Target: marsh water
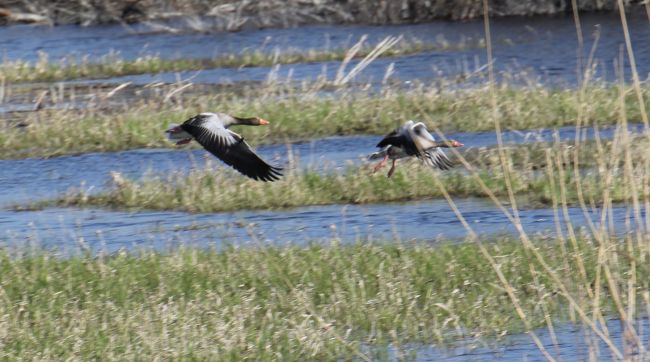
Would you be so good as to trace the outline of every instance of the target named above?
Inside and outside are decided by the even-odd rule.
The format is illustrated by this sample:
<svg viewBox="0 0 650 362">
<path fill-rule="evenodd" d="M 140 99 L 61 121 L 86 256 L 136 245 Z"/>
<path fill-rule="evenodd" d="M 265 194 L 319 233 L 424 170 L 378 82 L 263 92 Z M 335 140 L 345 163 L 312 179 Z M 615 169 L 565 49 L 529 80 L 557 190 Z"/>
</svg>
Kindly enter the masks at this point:
<svg viewBox="0 0 650 362">
<path fill-rule="evenodd" d="M 333 205 L 304 207 L 282 210 L 243 211 L 207 214 L 192 214 L 181 212 L 124 211 L 49 208 L 37 211 L 13 212 L 13 206 L 55 197 L 73 188 L 82 188 L 90 193 L 106 190 L 113 170 L 135 179 L 208 167 L 217 172 L 224 166 L 200 149 L 148 149 L 109 153 L 94 153 L 44 159 L 0 160 L 0 240 L 9 247 L 37 246 L 65 251 L 83 247 L 91 250 L 113 252 L 123 248 L 164 250 L 181 244 L 202 246 L 291 244 L 300 245 L 316 242 L 418 242 L 463 241 L 467 233 L 444 200 L 423 200 L 415 202 L 368 205 Z M 483 36 L 482 21 L 454 22 L 439 21 L 427 24 L 395 26 L 310 26 L 297 29 L 251 29 L 233 33 L 205 33 L 189 31 L 185 24 L 166 24 L 182 30 L 172 34 L 147 25 L 129 27 L 112 25 L 81 28 L 74 26 L 47 27 L 22 25 L 0 28 L 0 49 L 5 60 L 38 60 L 40 51 L 55 60 L 70 56 L 97 61 L 111 52 L 126 60 L 154 54 L 163 58 L 205 58 L 251 50 L 274 52 L 290 49 L 336 49 L 350 46 L 365 34 L 372 45 L 387 36 L 402 36 L 430 43 L 453 45 L 449 49 L 430 51 L 402 57 L 377 59 L 356 78 L 364 82 L 382 82 L 389 67 L 394 69 L 390 79 L 407 84 L 411 81 L 431 82 L 440 77 L 471 73 L 485 66 L 485 50 L 476 44 Z M 574 86 L 577 81 L 576 70 L 578 46 L 572 17 L 495 18 L 492 25 L 496 69 L 503 79 L 509 71 L 528 71 L 528 79 L 550 86 Z M 280 164 L 322 172 L 339 172 L 349 166 L 363 164 L 381 136 L 332 137 L 294 144 L 260 146 L 258 150 L 264 158 Z M 96 83 L 117 84 L 127 82 L 143 85 L 153 82 L 172 83 L 184 78 L 194 83 L 221 84 L 278 79 L 307 80 L 322 76 L 335 77 L 339 62 L 315 62 L 271 67 L 250 67 L 130 76 L 108 79 L 72 81 L 79 84 Z M 620 54 L 624 38 L 617 13 L 582 15 L 585 40 L 584 55 L 595 44 L 596 76 L 606 81 L 616 80 L 614 61 Z M 499 358 L 514 360 L 542 358 L 527 336 L 511 338 L 509 346 L 497 348 L 463 346 L 450 351 L 418 346 L 417 360 L 463 359 L 488 360 Z M 484 199 L 459 199 L 457 205 L 474 231 L 489 238 L 515 232 L 506 216 Z M 548 235 L 564 229 L 565 219 L 556 219 L 552 209 L 521 209 L 521 221 L 528 232 Z M 558 129 L 505 131 L 505 143 L 552 142 L 556 136 L 563 141 L 576 139 L 575 127 Z M 650 27 L 644 13 L 628 14 L 633 44 L 650 44 Z M 494 132 L 447 134 L 471 147 L 491 147 L 497 143 Z M 569 208 L 567 217 L 574 226 L 586 226 L 588 220 L 600 220 L 600 211 Z M 643 80 L 650 74 L 650 46 L 635 48 L 638 68 Z M 613 208 L 614 223 L 623 223 L 631 213 L 622 206 Z M 0 111 L 30 111 L 31 104 L 0 104 Z M 578 357 L 574 343 L 566 342 L 561 346 L 566 358 Z M 579 129 L 585 140 L 594 137 L 594 129 Z M 600 129 L 600 137 L 612 138 L 614 128 Z M 567 329 L 560 332 L 572 337 L 577 332 Z M 630 132 L 640 132 L 641 126 L 631 125 Z M 627 62 L 624 66 L 625 77 L 629 77 L 630 70 Z M 453 44 L 467 44 L 459 48 Z"/>
<path fill-rule="evenodd" d="M 490 345 L 483 342 L 466 339 L 449 348 L 442 348 L 430 346 L 418 346 L 412 355 L 412 359 L 419 362 L 430 361 L 443 361 L 447 362 L 462 361 L 486 362 L 495 360 L 504 361 L 549 361 L 538 348 L 531 348 L 531 337 L 525 333 L 507 337 L 498 345 Z M 585 328 L 578 328 L 567 325 L 554 326 L 554 336 L 546 329 L 539 329 L 534 331 L 544 348 L 552 358 L 558 361 L 583 361 L 590 360 L 607 361 L 616 360 L 616 357 L 609 352 L 608 346 L 591 331 Z M 624 349 L 625 342 L 622 337 L 622 322 L 617 319 L 609 319 L 604 324 L 610 334 L 612 343 L 620 350 Z M 639 331 L 647 331 L 650 326 L 650 320 L 644 318 L 634 321 Z M 392 360 L 398 360 L 398 356 L 409 356 L 408 351 L 404 352 L 394 348 L 389 348 L 389 354 Z M 647 336 L 642 333 L 641 340 L 647 340 Z"/>
<path fill-rule="evenodd" d="M 67 57 L 86 58 L 93 62 L 112 52 L 125 60 L 154 54 L 163 58 L 206 58 L 249 50 L 274 52 L 292 49 L 337 49 L 350 47 L 364 35 L 368 35 L 368 44 L 375 44 L 387 36 L 403 36 L 406 40 L 417 39 L 422 42 L 444 45 L 441 49 L 408 56 L 378 59 L 361 73 L 359 80 L 381 82 L 390 64 L 394 64 L 392 79 L 404 81 L 432 81 L 440 77 L 473 72 L 486 64 L 485 49 L 477 45 L 484 33 L 482 20 L 462 22 L 437 21 L 425 24 L 390 26 L 309 26 L 300 28 L 280 29 L 246 30 L 234 33 L 202 33 L 180 26 L 180 33 L 169 33 L 144 25 L 129 27 L 118 25 L 89 27 L 67 26 L 54 27 L 22 25 L 0 29 L 0 51 L 6 60 L 38 60 L 40 53 L 46 53 L 51 61 Z M 524 17 L 496 18 L 492 20 L 492 35 L 496 70 L 500 74 L 510 71 L 528 71 L 531 80 L 563 84 L 575 84 L 578 45 L 574 22 L 570 16 Z M 280 79 L 313 79 L 325 73 L 331 79 L 339 66 L 338 62 L 318 62 L 272 67 L 253 67 L 217 69 L 188 72 L 121 77 L 100 82 L 147 84 L 154 81 L 174 82 L 180 79 L 190 79 L 195 83 L 234 83 L 242 81 L 265 80 L 271 75 Z M 614 60 L 619 58 L 624 38 L 619 16 L 615 13 L 601 14 L 585 14 L 581 16 L 584 39 L 583 56 L 585 60 L 593 46 L 597 72 L 596 77 L 608 80 L 616 80 Z M 627 16 L 633 44 L 647 44 L 650 40 L 650 26 L 644 12 L 640 9 Z M 650 72 L 650 48 L 637 46 L 635 53 L 640 76 L 645 79 Z M 626 77 L 631 74 L 628 63 L 624 68 Z"/>
<path fill-rule="evenodd" d="M 93 153 L 44 159 L 0 160 L 3 176 L 0 180 L 0 205 L 6 208 L 0 212 L 0 224 L 4 230 L 4 238 L 12 245 L 19 245 L 26 240 L 39 240 L 42 246 L 64 249 L 77 243 L 80 238 L 95 250 L 103 249 L 113 251 L 123 247 L 157 248 L 180 243 L 220 245 L 242 243 L 293 243 L 302 244 L 336 238 L 346 242 L 395 239 L 433 241 L 444 238 L 461 240 L 467 234 L 445 201 L 439 200 L 371 205 L 336 205 L 304 207 L 270 211 L 246 211 L 211 214 L 192 214 L 181 212 L 156 212 L 150 211 L 130 212 L 101 210 L 51 209 L 36 211 L 14 212 L 9 207 L 55 197 L 73 188 L 80 188 L 91 193 L 105 190 L 110 182 L 110 174 L 113 170 L 133 179 L 209 167 L 218 173 L 223 166 L 202 149 L 186 150 L 147 149 L 109 153 Z M 295 168 L 305 168 L 318 172 L 340 172 L 349 166 L 363 164 L 380 136 L 329 137 L 298 144 L 262 146 L 257 150 L 265 158 L 286 166 L 291 153 Z M 490 203 L 480 199 L 459 200 L 459 207 L 477 233 L 489 235 L 515 232 L 506 217 Z M 541 141 L 573 140 L 577 134 L 574 126 L 553 130 L 508 131 L 502 135 L 507 144 Z M 528 209 L 521 212 L 522 221 L 529 232 L 556 230 L 553 211 L 549 209 Z M 496 134 L 489 132 L 448 134 L 452 137 L 474 147 L 489 147 L 496 145 Z M 569 211 L 574 225 L 586 225 L 586 217 L 582 209 L 574 208 Z M 615 220 L 622 222 L 628 216 L 625 207 L 614 210 Z M 612 138 L 615 128 L 603 128 L 598 131 L 601 138 Z M 582 139 L 590 139 L 595 134 L 592 128 L 579 129 Z M 630 125 L 630 132 L 641 132 L 641 124 Z M 593 213 L 594 220 L 600 218 L 600 213 Z"/>
</svg>

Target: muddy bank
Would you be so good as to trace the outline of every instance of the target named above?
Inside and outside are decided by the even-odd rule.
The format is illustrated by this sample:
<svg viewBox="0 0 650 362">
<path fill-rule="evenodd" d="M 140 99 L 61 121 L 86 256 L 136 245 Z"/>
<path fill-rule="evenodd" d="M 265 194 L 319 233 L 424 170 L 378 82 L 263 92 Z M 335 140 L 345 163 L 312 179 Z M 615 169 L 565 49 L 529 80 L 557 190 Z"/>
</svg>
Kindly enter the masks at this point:
<svg viewBox="0 0 650 362">
<path fill-rule="evenodd" d="M 179 24 L 194 30 L 239 30 L 244 28 L 283 27 L 307 24 L 337 23 L 358 24 L 389 24 L 416 23 L 439 19 L 459 20 L 482 17 L 482 2 L 463 0 L 412 0 L 390 1 L 350 0 L 270 0 L 257 1 L 239 0 L 221 0 L 210 2 L 195 0 L 176 0 L 172 1 L 152 0 L 68 0 L 53 2 L 45 0 L 29 1 L 9 0 L 0 9 L 0 25 L 20 22 L 57 24 L 82 24 L 86 25 L 117 22 L 134 23 L 152 21 L 173 20 L 159 25 L 165 29 L 177 30 Z M 539 0 L 491 0 L 490 11 L 492 16 L 535 15 L 563 14 L 571 12 L 571 1 Z M 580 0 L 576 3 L 581 11 L 606 11 L 616 9 L 617 0 Z M 626 6 L 631 9 L 642 8 L 637 1 L 625 0 Z M 197 18 L 177 24 L 174 20 L 188 16 Z"/>
</svg>

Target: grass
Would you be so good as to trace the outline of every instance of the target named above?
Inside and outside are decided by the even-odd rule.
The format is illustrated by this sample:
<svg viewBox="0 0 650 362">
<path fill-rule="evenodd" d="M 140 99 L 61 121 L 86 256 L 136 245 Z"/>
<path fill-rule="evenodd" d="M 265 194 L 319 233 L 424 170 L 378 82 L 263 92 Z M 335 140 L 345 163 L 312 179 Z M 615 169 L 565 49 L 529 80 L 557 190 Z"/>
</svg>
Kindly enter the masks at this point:
<svg viewBox="0 0 650 362">
<path fill-rule="evenodd" d="M 46 206 L 85 206 L 134 209 L 175 210 L 194 212 L 218 212 L 245 209 L 274 209 L 299 206 L 349 203 L 362 204 L 439 198 L 443 196 L 436 183 L 441 182 L 450 194 L 457 197 L 486 197 L 480 183 L 486 184 L 495 195 L 503 197 L 508 196 L 508 185 L 503 171 L 499 166 L 498 150 L 491 149 L 472 161 L 478 171 L 476 177 L 461 170 L 434 172 L 417 162 L 398 161 L 397 171 L 391 179 L 385 176 L 387 168 L 374 175 L 370 175 L 370 167 L 351 168 L 344 172 L 291 171 L 278 182 L 263 183 L 247 179 L 222 165 L 216 170 L 209 161 L 204 169 L 194 169 L 189 174 L 179 173 L 163 176 L 149 176 L 139 181 L 129 180 L 115 173 L 110 190 L 90 195 L 83 190 L 74 190 L 55 200 L 45 201 L 30 205 L 30 209 Z M 572 169 L 574 147 L 564 144 L 548 145 L 543 150 L 526 146 L 504 149 L 506 157 L 512 163 L 508 165 L 510 188 L 514 194 L 523 198 L 528 206 L 550 205 L 563 197 L 568 204 L 577 205 L 581 195 L 592 207 L 602 203 L 605 188 L 609 191 L 608 197 L 613 203 L 629 200 L 631 196 L 627 189 L 634 183 L 639 190 L 650 187 L 650 159 L 645 151 L 647 142 L 641 140 L 635 147 L 634 178 L 622 177 L 622 171 L 614 171 L 613 177 L 602 173 L 601 168 L 618 169 L 624 152 L 619 146 L 605 145 L 599 148 L 591 143 L 579 148 L 583 166 L 592 166 L 576 175 Z M 537 166 L 542 156 L 545 164 Z"/>
<path fill-rule="evenodd" d="M 490 93 L 488 89 L 450 90 L 443 86 L 439 88 L 416 88 L 412 90 L 396 90 L 387 86 L 379 95 L 352 91 L 340 91 L 331 96 L 322 96 L 322 88 L 298 91 L 271 84 L 252 89 L 249 96 L 235 96 L 228 92 L 188 98 L 161 96 L 168 101 L 153 99 L 136 102 L 123 109 L 100 111 L 94 108 L 85 110 L 44 110 L 28 114 L 22 121 L 27 127 L 17 128 L 6 122 L 0 134 L 0 158 L 47 157 L 76 153 L 113 151 L 152 147 L 170 147 L 163 134 L 169 123 L 179 123 L 194 114 L 205 111 L 221 111 L 246 116 L 261 116 L 272 123 L 267 127 L 249 127 L 239 129 L 251 144 L 287 142 L 337 135 L 373 134 L 384 135 L 407 119 L 436 120 L 428 124 L 449 131 L 490 131 L 494 129 L 490 107 Z M 574 125 L 579 115 L 584 125 L 616 124 L 621 107 L 617 98 L 617 89 L 611 86 L 591 86 L 583 91 L 590 103 L 580 102 L 580 90 L 529 87 L 513 87 L 505 85 L 495 90 L 502 128 L 523 129 Z M 626 88 L 625 104 L 631 120 L 640 119 L 638 102 L 630 88 Z M 650 90 L 645 86 L 642 91 L 647 101 Z"/>
<path fill-rule="evenodd" d="M 405 343 L 441 344 L 465 337 L 488 339 L 523 331 L 525 326 L 518 318 L 500 281 L 476 244 L 445 245 L 405 244 L 400 243 L 341 246 L 334 241 L 332 246 L 236 248 L 221 250 L 178 249 L 167 253 L 119 253 L 113 256 L 57 258 L 48 252 L 26 252 L 16 256 L 4 251 L 0 254 L 1 322 L 2 359 L 119 359 L 320 360 L 382 358 L 381 347 L 391 342 L 398 350 Z M 547 313 L 557 322 L 571 320 L 572 311 L 565 302 L 565 297 L 551 279 L 539 272 L 542 268 L 516 240 L 504 239 L 486 244 L 514 291 L 531 327 L 544 327 Z M 600 277 L 599 248 L 587 237 L 567 251 L 559 240 L 538 239 L 533 246 L 561 275 L 574 297 L 587 298 L 584 282 L 601 289 L 601 300 L 591 308 L 611 314 L 615 308 L 607 282 Z M 616 259 L 616 273 L 633 270 L 645 286 L 650 277 L 648 263 L 635 263 L 640 256 L 638 249 L 628 253 L 623 243 L 614 243 L 608 254 L 606 265 Z M 363 355 L 367 345 L 379 347 L 373 354 Z"/>
<path fill-rule="evenodd" d="M 89 78 L 98 79 L 143 74 L 153 74 L 167 72 L 197 71 L 215 68 L 266 67 L 275 65 L 317 62 L 342 61 L 350 54 L 350 49 L 339 48 L 335 49 L 309 49 L 305 50 L 287 49 L 270 51 L 248 50 L 238 53 L 231 53 L 212 58 L 180 59 L 165 59 L 158 56 L 145 56 L 130 60 L 121 59 L 118 54 L 110 54 L 92 62 L 86 57 L 79 59 L 72 57 L 65 58 L 57 62 L 50 60 L 46 53 L 40 53 L 38 61 L 34 63 L 23 61 L 6 61 L 0 65 L 0 71 L 6 82 L 46 82 Z M 457 43 L 451 43 L 442 38 L 434 42 L 427 43 L 417 39 L 403 40 L 378 55 L 380 57 L 396 57 L 434 51 L 446 51 L 480 47 L 485 47 L 484 40 L 463 39 Z M 373 46 L 365 45 L 365 36 L 360 42 L 360 49 L 352 54 L 352 59 L 367 57 L 373 50 Z"/>
</svg>

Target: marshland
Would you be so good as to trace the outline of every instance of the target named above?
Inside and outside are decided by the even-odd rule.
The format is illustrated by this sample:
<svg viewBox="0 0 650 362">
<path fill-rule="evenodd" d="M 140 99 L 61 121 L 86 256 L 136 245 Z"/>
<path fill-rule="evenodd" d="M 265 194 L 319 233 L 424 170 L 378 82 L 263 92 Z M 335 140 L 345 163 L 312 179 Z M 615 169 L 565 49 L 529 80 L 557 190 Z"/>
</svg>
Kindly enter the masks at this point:
<svg viewBox="0 0 650 362">
<path fill-rule="evenodd" d="M 412 360 L 647 360 L 650 308 L 650 233 L 650 170 L 649 143 L 650 5 L 619 2 L 516 5 L 504 1 L 458 2 L 442 11 L 437 2 L 408 1 L 406 9 L 378 8 L 360 2 L 297 2 L 274 19 L 275 2 L 223 2 L 208 10 L 188 0 L 165 7 L 154 1 L 145 9 L 138 3 L 105 2 L 105 8 L 69 1 L 52 8 L 47 2 L 11 3 L 10 12 L 0 12 L 7 25 L 0 28 L 0 128 L 0 242 L 0 325 L 0 355 L 6 359 Z M 265 127 L 233 126 L 265 161 L 283 168 L 283 178 L 274 182 L 253 181 L 235 171 L 194 143 L 179 147 L 165 137 L 168 126 L 207 110 L 269 120 Z M 451 170 L 432 170 L 417 160 L 399 160 L 393 177 L 367 158 L 384 135 L 410 119 L 424 122 L 435 138 L 461 141 L 465 147 L 445 149 L 454 166 Z"/>
</svg>

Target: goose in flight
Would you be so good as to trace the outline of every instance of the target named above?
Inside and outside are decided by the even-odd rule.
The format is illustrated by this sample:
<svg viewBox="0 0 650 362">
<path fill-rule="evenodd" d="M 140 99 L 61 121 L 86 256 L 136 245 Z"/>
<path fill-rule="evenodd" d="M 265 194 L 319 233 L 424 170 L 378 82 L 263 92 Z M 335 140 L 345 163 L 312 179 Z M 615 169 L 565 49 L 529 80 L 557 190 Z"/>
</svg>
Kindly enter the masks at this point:
<svg viewBox="0 0 650 362">
<path fill-rule="evenodd" d="M 442 170 L 446 170 L 452 167 L 453 165 L 441 148 L 460 147 L 465 146 L 456 140 L 444 141 L 436 141 L 422 122 L 415 123 L 411 119 L 401 126 L 394 130 L 383 138 L 376 146 L 381 149 L 369 156 L 369 160 L 383 159 L 374 167 L 373 173 L 384 167 L 389 158 L 393 162 L 387 176 L 391 177 L 394 172 L 396 161 L 401 158 L 416 157 L 432 168 L 437 168 Z"/>
<path fill-rule="evenodd" d="M 215 156 L 244 175 L 256 180 L 267 181 L 276 181 L 282 174 L 282 168 L 269 165 L 256 154 L 244 140 L 242 136 L 228 129 L 232 125 L 267 125 L 268 121 L 257 117 L 247 118 L 241 118 L 222 113 L 201 113 L 190 118 L 180 125 L 172 124 L 166 132 L 169 139 L 179 145 L 188 143 L 193 139 Z"/>
</svg>

